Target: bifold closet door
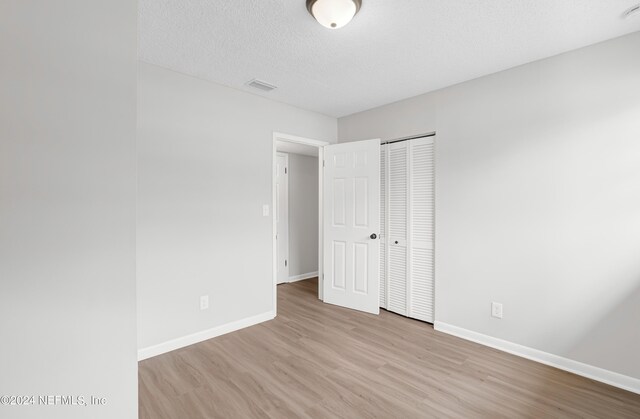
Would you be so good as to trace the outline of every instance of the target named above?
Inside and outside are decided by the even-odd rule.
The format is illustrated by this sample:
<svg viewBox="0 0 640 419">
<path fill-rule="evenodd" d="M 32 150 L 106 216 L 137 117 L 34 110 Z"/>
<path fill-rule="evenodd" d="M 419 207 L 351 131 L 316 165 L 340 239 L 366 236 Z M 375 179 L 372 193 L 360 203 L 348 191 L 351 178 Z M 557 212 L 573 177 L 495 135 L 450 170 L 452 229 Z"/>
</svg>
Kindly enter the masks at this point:
<svg viewBox="0 0 640 419">
<path fill-rule="evenodd" d="M 409 178 L 408 167 L 408 142 L 399 142 L 386 145 L 386 150 L 388 154 L 388 169 L 387 173 L 388 191 L 388 219 L 386 245 L 387 243 L 387 309 L 403 315 L 408 315 L 408 286 L 407 282 L 408 274 L 408 253 L 407 244 L 409 212 L 408 182 Z"/>
<path fill-rule="evenodd" d="M 408 316 L 417 319 L 433 323 L 434 319 L 434 220 L 435 196 L 434 137 L 427 137 L 408 141 L 409 182 L 408 221 L 409 219 L 408 237 L 409 241 L 408 254 Z"/>
<path fill-rule="evenodd" d="M 380 292 L 380 307 L 386 309 L 388 305 L 387 300 L 387 264 L 386 262 L 388 257 L 387 252 L 387 211 L 387 190 L 388 186 L 387 181 L 387 156 L 386 145 L 382 145 L 380 151 L 380 195 L 381 199 L 380 214 Z"/>
<path fill-rule="evenodd" d="M 434 137 L 427 137 L 388 144 L 381 148 L 381 226 L 383 233 L 381 239 L 381 278 L 380 305 L 388 310 L 410 317 L 429 322 L 434 321 L 434 192 Z"/>
</svg>

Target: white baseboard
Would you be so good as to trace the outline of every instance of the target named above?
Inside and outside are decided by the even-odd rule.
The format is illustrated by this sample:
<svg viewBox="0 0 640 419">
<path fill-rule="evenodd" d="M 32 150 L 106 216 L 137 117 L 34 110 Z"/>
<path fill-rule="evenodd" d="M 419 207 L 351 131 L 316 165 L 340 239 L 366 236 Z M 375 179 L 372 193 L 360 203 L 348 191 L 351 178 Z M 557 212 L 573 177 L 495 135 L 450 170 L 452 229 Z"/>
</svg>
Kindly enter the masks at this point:
<svg viewBox="0 0 640 419">
<path fill-rule="evenodd" d="M 161 354 L 185 347 L 194 344 L 244 328 L 273 319 L 275 315 L 273 311 L 269 311 L 258 315 L 239 320 L 196 333 L 178 338 L 159 344 L 144 348 L 138 350 L 138 361 L 153 357 Z"/>
<path fill-rule="evenodd" d="M 289 277 L 288 282 L 295 282 L 308 279 L 313 278 L 318 276 L 318 271 L 314 271 L 316 272 L 311 272 L 298 275 L 292 276 Z"/>
<path fill-rule="evenodd" d="M 437 321 L 434 324 L 435 330 L 490 347 L 515 355 L 557 368 L 629 391 L 640 394 L 640 379 L 631 377 L 590 365 L 556 355 L 507 341 L 441 322 Z"/>
</svg>

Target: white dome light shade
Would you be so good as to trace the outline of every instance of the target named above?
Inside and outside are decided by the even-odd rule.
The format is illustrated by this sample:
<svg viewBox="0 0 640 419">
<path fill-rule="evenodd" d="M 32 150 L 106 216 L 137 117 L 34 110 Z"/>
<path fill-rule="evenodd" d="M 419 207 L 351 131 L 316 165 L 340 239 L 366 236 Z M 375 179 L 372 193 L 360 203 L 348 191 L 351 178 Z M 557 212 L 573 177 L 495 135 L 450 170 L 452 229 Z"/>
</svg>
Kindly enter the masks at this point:
<svg viewBox="0 0 640 419">
<path fill-rule="evenodd" d="M 337 29 L 343 27 L 351 21 L 360 8 L 361 0 L 307 0 L 307 7 L 309 11 L 320 24 L 330 29 Z"/>
</svg>

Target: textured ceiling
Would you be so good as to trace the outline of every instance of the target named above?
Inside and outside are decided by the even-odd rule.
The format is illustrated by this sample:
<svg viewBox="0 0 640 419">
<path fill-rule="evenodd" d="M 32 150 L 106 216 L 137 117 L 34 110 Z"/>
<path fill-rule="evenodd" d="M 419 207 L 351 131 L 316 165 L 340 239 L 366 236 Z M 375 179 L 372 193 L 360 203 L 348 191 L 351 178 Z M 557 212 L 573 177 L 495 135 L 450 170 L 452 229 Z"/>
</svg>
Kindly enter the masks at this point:
<svg viewBox="0 0 640 419">
<path fill-rule="evenodd" d="M 622 19 L 622 14 L 640 0 L 363 0 L 362 9 L 350 24 L 338 30 L 328 30 L 313 20 L 306 10 L 304 0 L 139 0 L 139 59 L 150 63 L 335 117 L 344 116 L 625 34 L 640 30 L 640 18 Z M 265 94 L 244 84 L 255 78 L 277 85 L 276 90 Z"/>
</svg>

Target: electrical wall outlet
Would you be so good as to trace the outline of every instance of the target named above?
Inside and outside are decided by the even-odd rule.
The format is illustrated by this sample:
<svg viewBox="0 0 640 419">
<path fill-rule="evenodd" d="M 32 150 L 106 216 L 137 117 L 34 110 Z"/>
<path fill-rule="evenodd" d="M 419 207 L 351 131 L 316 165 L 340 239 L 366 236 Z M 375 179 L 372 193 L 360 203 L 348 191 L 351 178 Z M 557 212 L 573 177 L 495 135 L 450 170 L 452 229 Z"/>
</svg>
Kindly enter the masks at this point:
<svg viewBox="0 0 640 419">
<path fill-rule="evenodd" d="M 491 316 L 500 319 L 504 318 L 503 317 L 503 307 L 502 303 L 492 302 L 491 309 Z"/>
<path fill-rule="evenodd" d="M 205 310 L 209 308 L 209 296 L 207 295 L 205 295 L 200 297 L 200 308 L 201 310 Z"/>
</svg>

